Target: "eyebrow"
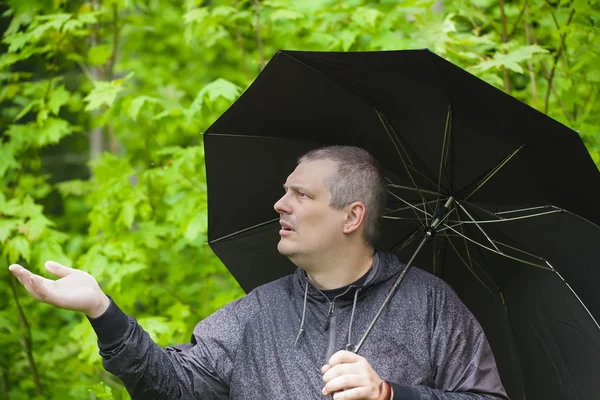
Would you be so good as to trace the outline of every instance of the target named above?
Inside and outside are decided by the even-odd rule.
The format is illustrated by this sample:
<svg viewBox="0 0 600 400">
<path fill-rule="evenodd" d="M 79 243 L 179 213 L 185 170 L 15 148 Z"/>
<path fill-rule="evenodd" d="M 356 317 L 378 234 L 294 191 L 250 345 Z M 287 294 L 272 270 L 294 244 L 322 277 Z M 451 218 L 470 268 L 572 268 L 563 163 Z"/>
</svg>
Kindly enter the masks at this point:
<svg viewBox="0 0 600 400">
<path fill-rule="evenodd" d="M 308 190 L 305 186 L 296 184 L 293 184 L 288 187 L 291 189 L 297 191 L 308 191 Z M 285 183 L 284 185 L 283 183 L 283 188 L 286 189 L 288 188 Z"/>
</svg>

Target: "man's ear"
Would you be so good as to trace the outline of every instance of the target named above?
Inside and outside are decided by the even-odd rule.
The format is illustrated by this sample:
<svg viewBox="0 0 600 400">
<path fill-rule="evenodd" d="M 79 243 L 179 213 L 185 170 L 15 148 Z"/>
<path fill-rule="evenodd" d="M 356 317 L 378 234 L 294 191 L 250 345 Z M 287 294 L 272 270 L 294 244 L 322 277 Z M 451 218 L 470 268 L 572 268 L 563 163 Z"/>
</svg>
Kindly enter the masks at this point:
<svg viewBox="0 0 600 400">
<path fill-rule="evenodd" d="M 354 202 L 347 206 L 347 211 L 343 231 L 345 234 L 349 234 L 359 229 L 363 222 L 365 217 L 366 209 L 365 205 L 361 202 Z"/>
</svg>

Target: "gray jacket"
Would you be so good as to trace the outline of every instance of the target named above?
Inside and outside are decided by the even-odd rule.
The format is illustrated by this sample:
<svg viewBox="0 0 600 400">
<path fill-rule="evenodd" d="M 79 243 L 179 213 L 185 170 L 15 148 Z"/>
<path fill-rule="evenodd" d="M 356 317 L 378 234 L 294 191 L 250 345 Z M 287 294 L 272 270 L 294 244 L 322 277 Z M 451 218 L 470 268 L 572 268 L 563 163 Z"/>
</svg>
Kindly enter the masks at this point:
<svg viewBox="0 0 600 400">
<path fill-rule="evenodd" d="M 394 281 L 404 267 L 392 254 L 377 252 L 372 270 L 363 286 L 350 286 L 346 292 L 330 301 L 309 281 L 302 270 L 256 289 L 244 297 L 229 304 L 195 326 L 191 344 L 162 348 L 154 343 L 132 317 L 125 315 L 113 302 L 103 316 L 91 321 L 98 335 L 100 351 L 105 369 L 121 378 L 133 399 L 324 399 L 320 391 L 324 386 L 320 369 L 326 362 L 330 353 L 356 345 L 382 303 Z M 381 316 L 359 352 L 382 378 L 392 384 L 395 400 L 425 399 L 458 400 L 508 399 L 499 377 L 493 355 L 480 325 L 447 284 L 422 270 L 413 267 L 407 274 L 402 284 Z"/>
</svg>

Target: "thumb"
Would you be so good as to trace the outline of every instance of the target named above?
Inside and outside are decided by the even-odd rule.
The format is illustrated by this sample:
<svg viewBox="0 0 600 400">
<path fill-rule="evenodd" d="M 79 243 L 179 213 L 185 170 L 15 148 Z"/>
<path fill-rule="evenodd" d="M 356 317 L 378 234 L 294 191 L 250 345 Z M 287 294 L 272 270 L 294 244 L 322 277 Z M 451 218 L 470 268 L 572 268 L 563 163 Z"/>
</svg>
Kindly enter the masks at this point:
<svg viewBox="0 0 600 400">
<path fill-rule="evenodd" d="M 62 278 L 67 276 L 71 274 L 77 270 L 62 265 L 56 262 L 52 261 L 47 261 L 44 266 L 48 271 L 57 276 Z"/>
</svg>

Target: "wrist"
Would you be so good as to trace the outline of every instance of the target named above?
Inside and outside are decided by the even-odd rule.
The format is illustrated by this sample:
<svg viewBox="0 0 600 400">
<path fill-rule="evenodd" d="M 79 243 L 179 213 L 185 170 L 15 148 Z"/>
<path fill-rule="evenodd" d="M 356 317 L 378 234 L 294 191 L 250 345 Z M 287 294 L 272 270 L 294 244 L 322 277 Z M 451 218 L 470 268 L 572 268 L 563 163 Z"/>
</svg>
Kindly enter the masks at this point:
<svg viewBox="0 0 600 400">
<path fill-rule="evenodd" d="M 108 308 L 110 304 L 110 299 L 103 293 L 102 293 L 100 299 L 96 302 L 96 306 L 93 310 L 85 311 L 85 314 L 90 318 L 97 318 L 101 316 Z"/>
<path fill-rule="evenodd" d="M 377 400 L 391 400 L 392 393 L 390 384 L 385 381 L 382 381 L 382 383 L 380 387 L 380 394 Z"/>
</svg>

